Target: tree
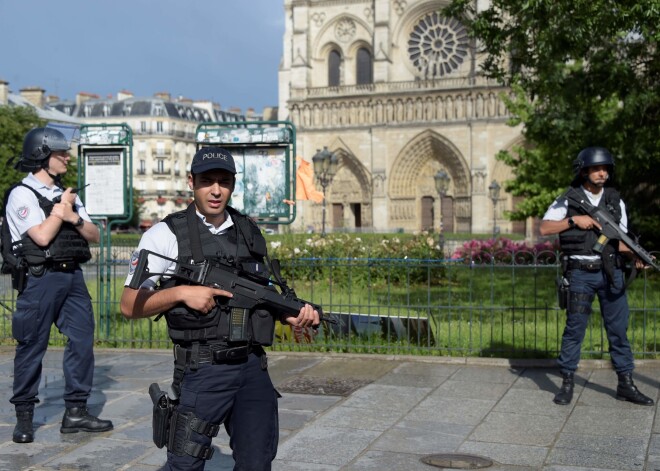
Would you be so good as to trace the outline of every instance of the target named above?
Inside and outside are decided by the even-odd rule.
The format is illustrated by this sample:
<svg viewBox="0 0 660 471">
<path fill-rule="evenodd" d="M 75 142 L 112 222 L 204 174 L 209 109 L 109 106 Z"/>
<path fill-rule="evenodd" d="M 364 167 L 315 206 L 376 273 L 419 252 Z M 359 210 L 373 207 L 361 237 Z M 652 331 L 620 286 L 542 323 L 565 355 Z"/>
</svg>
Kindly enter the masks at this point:
<svg viewBox="0 0 660 471">
<path fill-rule="evenodd" d="M 0 174 L 0 195 L 4 195 L 6 190 L 12 185 L 24 179 L 25 173 L 14 169 L 13 165 L 17 162 L 21 155 L 24 136 L 30 129 L 45 124 L 38 117 L 36 113 L 32 108 L 26 107 L 0 106 L 0 160 L 3 170 Z"/>
<path fill-rule="evenodd" d="M 523 124 L 525 145 L 511 152 L 501 151 L 496 157 L 512 167 L 514 179 L 505 183 L 506 191 L 526 199 L 510 216 L 515 219 L 541 215 L 556 196 L 562 192 L 572 178 L 571 162 L 582 148 L 596 145 L 608 148 L 615 157 L 615 183 L 626 202 L 631 222 L 637 232 L 645 234 L 641 242 L 648 248 L 660 248 L 660 214 L 657 210 L 660 197 L 656 174 L 660 168 L 660 94 L 660 3 L 656 0 L 491 0 L 489 8 L 478 10 L 476 0 L 453 0 L 444 14 L 462 18 L 484 59 L 482 69 L 485 74 L 510 87 L 512 92 L 507 99 L 512 125 Z"/>
<path fill-rule="evenodd" d="M 0 175 L 0 195 L 4 195 L 6 190 L 14 184 L 19 182 L 26 176 L 26 172 L 15 170 L 14 165 L 21 158 L 24 137 L 28 131 L 36 127 L 45 126 L 46 122 L 40 119 L 33 108 L 20 106 L 0 106 L 0 165 L 4 164 L 4 168 Z M 74 159 L 68 165 L 68 170 L 62 181 L 64 187 L 77 187 L 78 168 Z"/>
</svg>

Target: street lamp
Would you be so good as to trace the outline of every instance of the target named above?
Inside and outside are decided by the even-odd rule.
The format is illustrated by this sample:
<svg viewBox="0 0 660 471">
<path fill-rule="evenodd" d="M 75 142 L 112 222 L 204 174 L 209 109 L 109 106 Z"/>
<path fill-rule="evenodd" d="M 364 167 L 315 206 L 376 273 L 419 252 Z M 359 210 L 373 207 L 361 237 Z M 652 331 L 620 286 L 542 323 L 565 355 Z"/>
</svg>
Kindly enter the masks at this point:
<svg viewBox="0 0 660 471">
<path fill-rule="evenodd" d="M 325 236 L 326 206 L 326 188 L 331 182 L 337 171 L 339 160 L 335 154 L 328 150 L 327 146 L 324 146 L 323 150 L 317 150 L 317 152 L 312 159 L 314 172 L 322 188 L 323 193 L 322 214 L 322 236 Z"/>
<path fill-rule="evenodd" d="M 442 201 L 448 190 L 451 179 L 447 172 L 443 170 L 439 170 L 434 177 L 436 191 L 437 191 L 440 197 L 440 201 L 439 226 L 440 230 L 439 243 L 441 252 L 444 258 L 444 237 L 443 224 Z"/>
<path fill-rule="evenodd" d="M 488 188 L 489 196 L 493 203 L 493 239 L 495 239 L 497 234 L 496 229 L 496 205 L 499 198 L 500 190 L 500 186 L 495 179 L 491 183 Z"/>
</svg>

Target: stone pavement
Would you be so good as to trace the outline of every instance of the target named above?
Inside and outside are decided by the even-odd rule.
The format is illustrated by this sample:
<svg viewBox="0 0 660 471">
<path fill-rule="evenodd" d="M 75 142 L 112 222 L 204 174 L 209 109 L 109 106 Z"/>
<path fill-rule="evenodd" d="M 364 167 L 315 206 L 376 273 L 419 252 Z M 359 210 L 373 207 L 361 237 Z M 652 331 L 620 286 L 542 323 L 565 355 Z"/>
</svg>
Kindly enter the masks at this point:
<svg viewBox="0 0 660 471">
<path fill-rule="evenodd" d="M 615 400 L 616 377 L 606 361 L 583 361 L 577 375 L 576 397 L 570 406 L 556 406 L 551 400 L 561 381 L 551 361 L 512 361 L 497 359 L 431 358 L 392 356 L 294 353 L 270 353 L 269 360 L 270 375 L 283 396 L 280 401 L 280 448 L 272 469 L 279 471 L 386 470 L 429 471 L 442 468 L 419 461 L 427 455 L 464 454 L 493 461 L 488 470 L 660 470 L 660 422 L 657 418 L 657 407 L 643 407 Z M 166 461 L 165 450 L 156 448 L 151 441 L 151 403 L 146 390 L 154 380 L 164 387 L 171 381 L 172 352 L 160 350 L 97 350 L 95 384 L 89 404 L 91 412 L 114 421 L 115 430 L 103 433 L 59 434 L 59 427 L 63 412 L 62 349 L 50 349 L 45 359 L 39 404 L 35 411 L 35 443 L 15 444 L 11 439 L 15 418 L 10 400 L 13 369 L 13 349 L 0 349 L 0 470 L 158 470 Z M 657 400 L 660 375 L 660 361 L 638 361 L 634 379 L 642 391 Z M 206 470 L 232 470 L 233 463 L 225 431 L 214 439 L 215 453 Z M 450 463 L 454 468 L 467 469 L 473 458 L 463 458 Z"/>
</svg>

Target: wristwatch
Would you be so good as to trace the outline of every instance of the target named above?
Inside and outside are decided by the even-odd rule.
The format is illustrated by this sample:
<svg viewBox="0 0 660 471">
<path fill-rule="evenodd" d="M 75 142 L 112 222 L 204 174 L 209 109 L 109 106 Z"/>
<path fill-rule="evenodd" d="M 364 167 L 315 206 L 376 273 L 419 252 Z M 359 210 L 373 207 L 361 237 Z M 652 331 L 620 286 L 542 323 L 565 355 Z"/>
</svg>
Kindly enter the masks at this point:
<svg viewBox="0 0 660 471">
<path fill-rule="evenodd" d="M 84 220 L 80 215 L 78 219 L 74 224 L 73 223 L 74 227 L 80 227 L 84 225 Z"/>
<path fill-rule="evenodd" d="M 569 228 L 572 228 L 576 226 L 576 224 L 572 217 L 570 217 L 569 216 L 568 221 Z"/>
</svg>

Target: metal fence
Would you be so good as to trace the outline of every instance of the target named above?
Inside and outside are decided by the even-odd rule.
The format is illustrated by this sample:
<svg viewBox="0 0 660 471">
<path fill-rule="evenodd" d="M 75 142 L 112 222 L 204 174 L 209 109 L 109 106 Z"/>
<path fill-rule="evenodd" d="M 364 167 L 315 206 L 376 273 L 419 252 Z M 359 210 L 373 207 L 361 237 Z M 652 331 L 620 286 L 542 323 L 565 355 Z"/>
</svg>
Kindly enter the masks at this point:
<svg viewBox="0 0 660 471">
<path fill-rule="evenodd" d="M 304 258 L 282 262 L 284 276 L 300 297 L 322 305 L 325 315 L 335 320 L 335 324 L 325 323 L 318 329 L 295 330 L 278 325 L 273 349 L 284 350 L 463 356 L 549 358 L 557 356 L 565 321 L 565 312 L 557 307 L 555 280 L 560 273 L 555 252 L 480 253 L 461 260 L 348 258 L 344 259 Z M 104 266 L 89 262 L 84 269 L 95 311 L 97 345 L 106 347 L 165 348 L 171 346 L 164 319 L 158 322 L 148 319 L 129 321 L 120 316 L 119 302 L 132 247 L 113 248 L 113 258 Z M 628 333 L 636 358 L 655 358 L 658 353 L 657 327 L 660 308 L 660 274 L 643 271 L 629 288 L 630 320 Z M 607 358 L 608 347 L 597 301 L 595 303 L 582 351 L 583 358 Z M 11 314 L 16 302 L 9 276 L 0 277 L 0 299 L 3 312 L 0 335 L 5 344 L 11 343 Z M 66 340 L 54 328 L 51 337 L 52 344 L 63 345 Z M 100 291 L 113 294 L 107 299 Z"/>
</svg>

